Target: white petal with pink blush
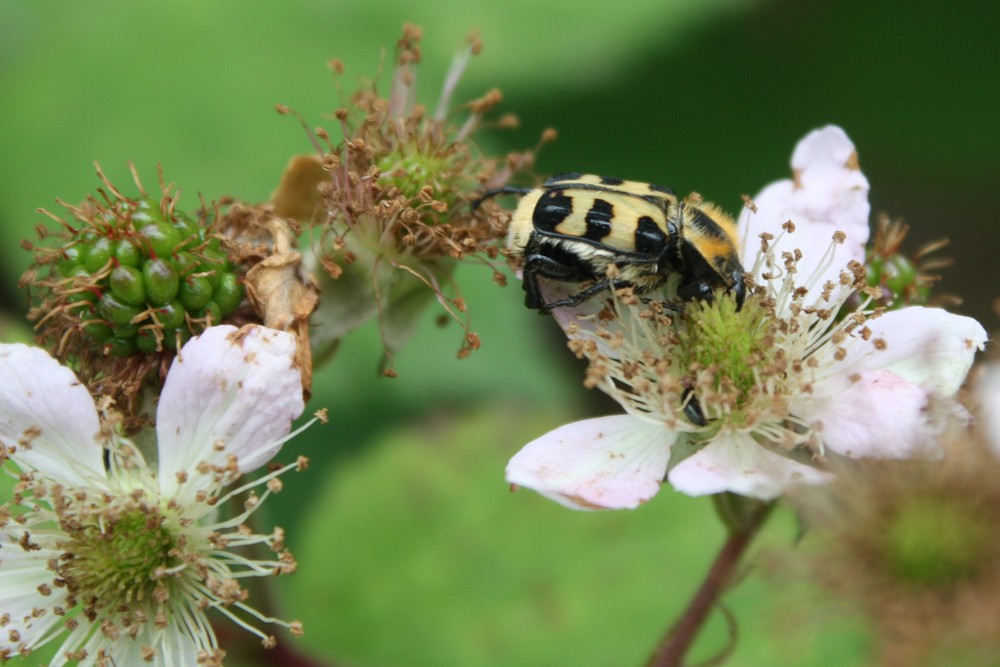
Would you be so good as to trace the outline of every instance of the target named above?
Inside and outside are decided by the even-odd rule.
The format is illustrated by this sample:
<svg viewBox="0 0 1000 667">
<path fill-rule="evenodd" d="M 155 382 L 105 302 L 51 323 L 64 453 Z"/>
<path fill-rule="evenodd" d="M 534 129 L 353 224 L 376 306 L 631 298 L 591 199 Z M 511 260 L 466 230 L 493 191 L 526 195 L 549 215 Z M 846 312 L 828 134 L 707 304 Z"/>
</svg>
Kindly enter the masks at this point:
<svg viewBox="0 0 1000 667">
<path fill-rule="evenodd" d="M 842 129 L 835 126 L 826 126 L 812 132 L 798 143 L 792 157 L 794 180 L 786 179 L 767 185 L 754 199 L 756 212 L 744 208 L 740 216 L 739 227 L 743 241 L 743 264 L 749 269 L 753 265 L 759 249 L 759 235 L 766 232 L 778 238 L 783 232 L 782 226 L 790 220 L 795 226 L 794 233 L 786 234 L 775 243 L 779 251 L 802 250 L 803 256 L 798 268 L 801 284 L 808 282 L 818 288 L 828 280 L 836 281 L 839 274 L 850 260 L 864 261 L 864 244 L 868 241 L 870 207 L 868 200 L 869 183 L 863 173 L 859 170 L 854 145 Z M 829 264 L 823 259 L 836 231 L 846 234 L 846 242 L 838 248 L 835 261 Z"/>
<path fill-rule="evenodd" d="M 975 319 L 950 313 L 942 309 L 913 306 L 888 312 L 880 317 L 868 320 L 865 325 L 872 332 L 867 341 L 856 336 L 843 344 L 848 355 L 836 366 L 841 373 L 854 370 L 889 369 L 909 381 L 932 389 L 945 396 L 952 396 L 961 385 L 971 367 L 976 352 L 983 349 L 987 338 L 986 330 Z"/>
<path fill-rule="evenodd" d="M 290 333 L 259 327 L 240 330 L 230 326 L 217 326 L 209 329 L 185 345 L 171 367 L 161 395 L 157 412 L 157 429 L 161 483 L 165 493 L 175 492 L 176 473 L 193 471 L 202 462 L 225 467 L 228 456 L 235 456 L 241 473 L 256 469 L 268 461 L 278 450 L 289 432 L 292 420 L 300 415 L 304 408 L 300 373 L 294 365 L 295 339 Z"/>
<path fill-rule="evenodd" d="M 800 484 L 817 484 L 832 480 L 832 475 L 777 454 L 756 443 L 750 435 L 737 433 L 720 433 L 701 449 L 673 467 L 668 476 L 669 483 L 677 490 L 688 495 L 697 496 L 728 492 L 764 500 L 776 499 L 791 487 Z"/>
<path fill-rule="evenodd" d="M 937 431 L 926 413 L 931 391 L 915 384 L 888 370 L 876 370 L 831 377 L 816 385 L 813 393 L 795 402 L 793 409 L 795 415 L 814 427 L 828 450 L 854 458 L 865 457 L 892 459 L 933 456 L 939 453 L 932 440 Z"/>
<path fill-rule="evenodd" d="M 526 445 L 510 461 L 507 467 L 507 481 L 516 486 L 529 488 L 572 509 L 618 509 L 635 508 L 652 498 L 658 491 L 666 471 L 671 447 L 677 436 L 662 424 L 649 422 L 627 414 L 574 422 L 556 429 Z"/>
</svg>

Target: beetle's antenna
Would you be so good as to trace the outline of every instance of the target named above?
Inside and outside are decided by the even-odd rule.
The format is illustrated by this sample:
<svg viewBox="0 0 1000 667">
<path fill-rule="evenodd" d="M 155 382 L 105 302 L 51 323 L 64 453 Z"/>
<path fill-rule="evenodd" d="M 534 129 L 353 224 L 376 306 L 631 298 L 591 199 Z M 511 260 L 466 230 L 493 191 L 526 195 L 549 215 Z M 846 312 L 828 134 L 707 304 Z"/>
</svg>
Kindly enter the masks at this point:
<svg viewBox="0 0 1000 667">
<path fill-rule="evenodd" d="M 514 194 L 523 195 L 531 192 L 533 188 L 526 188 L 506 186 L 504 187 L 496 188 L 485 191 L 482 196 L 475 200 L 471 204 L 471 211 L 474 213 L 483 202 L 496 196 Z"/>
</svg>

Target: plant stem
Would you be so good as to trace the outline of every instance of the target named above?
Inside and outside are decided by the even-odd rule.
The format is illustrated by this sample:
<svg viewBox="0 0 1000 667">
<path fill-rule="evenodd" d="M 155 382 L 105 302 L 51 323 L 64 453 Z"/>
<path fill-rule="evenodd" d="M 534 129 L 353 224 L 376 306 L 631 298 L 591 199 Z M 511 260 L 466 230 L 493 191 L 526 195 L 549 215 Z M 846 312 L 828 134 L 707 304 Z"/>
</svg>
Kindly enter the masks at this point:
<svg viewBox="0 0 1000 667">
<path fill-rule="evenodd" d="M 730 582 L 742 557 L 769 515 L 774 505 L 744 498 L 739 500 L 745 501 L 738 521 L 729 520 L 731 515 L 724 520 L 729 529 L 727 537 L 704 580 L 688 604 L 682 615 L 667 631 L 646 663 L 646 667 L 682 667 L 684 658 L 691 647 L 723 591 Z M 732 509 L 733 497 L 718 496 L 716 500 L 717 509 L 725 517 Z"/>
</svg>

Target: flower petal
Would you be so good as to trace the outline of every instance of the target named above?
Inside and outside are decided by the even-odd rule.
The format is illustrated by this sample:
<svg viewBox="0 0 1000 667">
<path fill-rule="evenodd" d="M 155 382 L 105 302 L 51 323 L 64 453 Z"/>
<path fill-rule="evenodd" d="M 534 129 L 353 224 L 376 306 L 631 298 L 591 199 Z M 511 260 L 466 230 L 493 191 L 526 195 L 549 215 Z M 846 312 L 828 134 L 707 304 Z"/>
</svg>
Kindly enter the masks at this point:
<svg viewBox="0 0 1000 667">
<path fill-rule="evenodd" d="M 889 312 L 865 324 L 872 333 L 867 342 L 860 337 L 850 338 L 844 345 L 848 355 L 836 365 L 837 371 L 885 369 L 890 370 L 910 382 L 931 388 L 945 396 L 952 396 L 962 384 L 971 366 L 976 351 L 983 349 L 987 338 L 985 329 L 974 319 L 953 314 L 939 308 L 909 307 Z"/>
<path fill-rule="evenodd" d="M 697 496 L 728 492 L 764 500 L 771 500 L 781 495 L 793 485 L 823 483 L 833 479 L 832 475 L 782 456 L 759 445 L 748 435 L 719 433 L 710 443 L 675 466 L 668 474 L 668 481 L 677 490 L 688 495 Z"/>
<path fill-rule="evenodd" d="M 908 381 L 892 371 L 878 370 L 828 378 L 815 386 L 811 396 L 792 405 L 794 414 L 815 426 L 825 445 L 835 452 L 855 458 L 864 457 L 892 459 L 933 456 L 939 452 L 932 439 L 937 429 L 932 426 L 926 411 L 930 394 L 927 389 Z"/>
<path fill-rule="evenodd" d="M 211 651 L 217 647 L 215 636 L 203 612 L 184 608 L 186 601 L 182 600 L 178 602 L 172 600 L 166 604 L 172 609 L 168 616 L 171 622 L 161 628 L 149 623 L 140 624 L 136 637 L 124 632 L 113 638 L 96 631 L 84 647 L 91 656 L 101 650 L 114 660 L 113 665 L 134 665 L 155 664 L 170 667 L 182 667 L 208 663 L 199 660 L 199 651 Z M 149 650 L 155 657 L 155 662 L 149 659 Z"/>
<path fill-rule="evenodd" d="M 0 344 L 0 444 L 13 451 L 10 455 L 19 465 L 40 471 L 49 478 L 70 486 L 89 486 L 106 480 L 103 464 L 103 448 L 99 439 L 101 426 L 93 399 L 71 370 L 60 364 L 42 349 L 19 344 Z"/>
<path fill-rule="evenodd" d="M 246 327 L 240 330 L 230 326 L 211 327 L 184 346 L 171 367 L 160 398 L 157 414 L 160 484 L 168 495 L 177 488 L 177 473 L 192 473 L 203 461 L 215 466 L 225 466 L 229 456 L 235 456 L 240 473 L 262 466 L 279 450 L 283 439 L 289 432 L 292 421 L 304 410 L 300 372 L 293 364 L 296 342 L 291 334 L 259 326 Z"/>
<path fill-rule="evenodd" d="M 803 251 L 798 266 L 799 284 L 818 292 L 827 280 L 835 281 L 850 260 L 864 261 L 864 244 L 869 236 L 868 181 L 859 169 L 854 145 L 840 127 L 827 126 L 810 133 L 797 145 L 792 158 L 794 180 L 783 180 L 771 184 L 754 198 L 756 213 L 746 208 L 740 215 L 739 226 L 743 243 L 743 263 L 748 269 L 753 266 L 760 248 L 758 236 L 766 232 L 776 237 L 776 256 L 797 249 Z M 835 262 L 824 261 L 834 233 L 839 231 L 846 235 L 846 242 L 836 250 Z M 789 220 L 795 224 L 795 233 L 782 235 L 782 226 Z"/>
<path fill-rule="evenodd" d="M 509 462 L 506 473 L 509 483 L 531 489 L 572 509 L 616 509 L 635 508 L 658 493 L 669 459 L 670 447 L 677 435 L 660 424 L 648 422 L 629 415 L 619 415 L 575 422 L 558 428 L 526 445 Z"/>
<path fill-rule="evenodd" d="M 64 554 L 64 550 L 35 543 L 32 535 L 32 550 L 24 550 L 18 542 L 26 532 L 17 528 L 9 534 L 0 533 L 0 588 L 2 592 L 3 606 L 0 612 L 9 619 L 4 621 L 3 631 L 0 635 L 0 655 L 17 655 L 21 648 L 32 648 L 54 633 L 58 633 L 65 622 L 65 617 L 51 612 L 54 608 L 69 609 L 66 586 L 54 585 L 55 576 L 49 564 Z M 45 610 L 49 613 L 39 614 L 39 609 Z"/>
</svg>

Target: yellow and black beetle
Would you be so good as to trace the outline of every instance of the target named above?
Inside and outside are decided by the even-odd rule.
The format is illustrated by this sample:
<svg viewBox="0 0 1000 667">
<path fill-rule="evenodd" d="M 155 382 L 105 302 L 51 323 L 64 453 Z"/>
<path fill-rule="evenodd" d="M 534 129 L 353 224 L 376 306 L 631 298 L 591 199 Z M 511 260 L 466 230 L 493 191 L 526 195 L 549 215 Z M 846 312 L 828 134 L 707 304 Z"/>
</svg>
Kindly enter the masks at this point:
<svg viewBox="0 0 1000 667">
<path fill-rule="evenodd" d="M 501 194 L 523 194 L 512 216 L 508 236 L 508 250 L 513 258 L 522 260 L 526 306 L 546 313 L 554 308 L 578 305 L 605 290 L 630 287 L 642 295 L 663 286 L 673 276 L 678 275 L 677 294 L 681 300 L 706 299 L 718 288 L 732 290 L 739 306 L 743 303 L 745 292 L 737 231 L 733 219 L 713 204 L 680 201 L 671 189 L 660 185 L 575 173 L 561 173 L 534 189 L 502 188 L 485 193 L 483 199 Z M 539 286 L 538 277 L 567 282 L 593 281 L 591 285 L 566 298 L 546 303 Z M 609 265 L 617 267 L 616 277 L 608 278 Z"/>
</svg>

